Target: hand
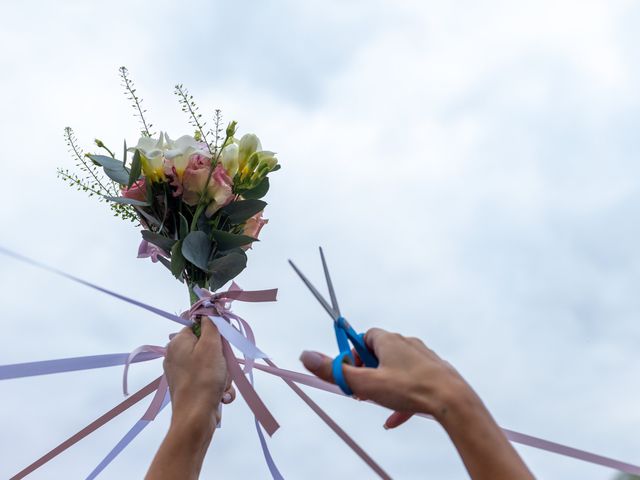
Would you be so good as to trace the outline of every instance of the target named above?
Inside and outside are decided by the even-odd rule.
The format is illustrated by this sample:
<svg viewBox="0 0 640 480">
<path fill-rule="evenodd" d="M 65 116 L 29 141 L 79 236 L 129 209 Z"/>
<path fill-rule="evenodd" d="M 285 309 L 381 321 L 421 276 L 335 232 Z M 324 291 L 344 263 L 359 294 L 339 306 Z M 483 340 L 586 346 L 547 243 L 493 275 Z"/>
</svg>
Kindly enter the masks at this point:
<svg viewBox="0 0 640 480">
<path fill-rule="evenodd" d="M 201 323 L 201 335 L 199 339 L 194 335 L 190 327 L 186 327 L 175 336 L 168 345 L 164 364 L 164 368 L 170 390 L 173 411 L 172 422 L 195 428 L 203 427 L 211 432 L 219 420 L 218 411 L 219 403 L 231 403 L 235 397 L 235 391 L 229 381 L 226 362 L 223 355 L 221 338 L 217 329 L 210 319 L 203 317 Z"/>
<path fill-rule="evenodd" d="M 170 428 L 155 457 L 145 478 L 149 480 L 171 480 L 177 478 L 188 480 L 198 480 L 204 458 L 218 421 L 218 409 L 220 402 L 229 403 L 235 398 L 235 392 L 228 379 L 227 367 L 222 348 L 222 340 L 216 327 L 209 318 L 201 318 L 201 337 L 197 338 L 189 327 L 185 328 L 174 337 L 169 344 L 164 362 L 164 368 L 171 396 L 173 411 Z"/>
<path fill-rule="evenodd" d="M 425 413 L 433 415 L 445 429 L 456 447 L 472 479 L 477 480 L 491 480 L 514 479 L 533 480 L 533 476 L 475 393 L 453 367 L 428 348 L 419 339 L 406 337 L 373 328 L 366 333 L 365 342 L 379 360 L 378 368 L 364 368 L 357 357 L 355 366 L 343 364 L 343 374 L 348 384 L 358 398 L 372 400 L 383 406 L 396 410 L 386 421 L 385 428 L 392 428 L 405 422 L 415 413 Z M 309 370 L 324 380 L 332 381 L 332 359 L 316 352 L 303 352 L 301 359 Z"/>
<path fill-rule="evenodd" d="M 450 400 L 461 395 L 476 396 L 466 382 L 450 364 L 439 357 L 420 340 L 388 332 L 374 327 L 365 334 L 365 342 L 378 358 L 380 363 L 378 368 L 363 368 L 357 357 L 355 367 L 344 363 L 343 370 L 345 379 L 357 398 L 372 401 L 397 411 L 385 422 L 385 428 L 393 428 L 403 423 L 411 417 L 413 413 L 428 413 L 440 420 L 445 414 Z M 301 359 L 306 368 L 324 380 L 333 382 L 331 367 L 333 359 L 316 352 L 303 352 Z"/>
</svg>

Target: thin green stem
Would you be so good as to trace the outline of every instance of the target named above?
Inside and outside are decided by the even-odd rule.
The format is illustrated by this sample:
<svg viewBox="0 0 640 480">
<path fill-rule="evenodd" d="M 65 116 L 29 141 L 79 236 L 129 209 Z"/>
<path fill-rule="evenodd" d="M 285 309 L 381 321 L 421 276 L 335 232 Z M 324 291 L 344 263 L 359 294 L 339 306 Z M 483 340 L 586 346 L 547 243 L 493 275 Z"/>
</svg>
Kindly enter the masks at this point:
<svg viewBox="0 0 640 480">
<path fill-rule="evenodd" d="M 82 183 L 79 179 L 72 176 L 68 174 L 61 170 L 58 170 L 58 174 L 65 180 L 75 184 L 78 186 L 99 196 L 103 196 L 104 194 Z"/>
<path fill-rule="evenodd" d="M 72 130 L 69 128 L 64 130 L 67 138 L 67 142 L 75 156 L 81 163 L 86 171 L 92 176 L 103 191 L 108 195 L 113 195 L 114 192 L 110 191 L 103 185 L 99 178 L 94 171 L 91 165 L 87 163 L 84 156 L 78 150 L 78 148 L 75 143 Z"/>
<path fill-rule="evenodd" d="M 193 120 L 194 124 L 198 130 L 210 153 L 213 155 L 214 153 L 204 131 L 204 126 L 199 121 L 197 112 L 193 110 L 192 103 L 189 97 L 187 92 L 183 88 L 181 84 L 174 86 L 177 93 L 182 99 L 182 104 L 187 108 L 189 113 Z"/>
<path fill-rule="evenodd" d="M 134 107 L 138 110 L 138 114 L 141 121 L 143 125 L 143 131 L 151 138 L 151 134 L 149 128 L 144 117 L 144 112 L 142 109 L 140 100 L 136 94 L 131 81 L 128 77 L 128 71 L 125 66 L 120 68 L 121 77 L 123 80 L 125 89 L 131 96 L 131 98 L 134 102 Z"/>
</svg>

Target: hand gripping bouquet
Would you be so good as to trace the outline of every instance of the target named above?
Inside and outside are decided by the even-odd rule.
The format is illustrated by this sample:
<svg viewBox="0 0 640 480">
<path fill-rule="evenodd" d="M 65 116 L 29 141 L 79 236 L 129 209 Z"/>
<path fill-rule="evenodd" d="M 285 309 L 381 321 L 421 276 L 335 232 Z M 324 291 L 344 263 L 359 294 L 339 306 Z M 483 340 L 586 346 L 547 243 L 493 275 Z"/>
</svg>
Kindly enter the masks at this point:
<svg viewBox="0 0 640 480">
<path fill-rule="evenodd" d="M 192 306 L 198 299 L 194 289 L 198 287 L 215 291 L 235 277 L 247 266 L 247 251 L 258 238 L 261 229 L 268 221 L 262 217 L 266 203 L 262 199 L 269 190 L 269 174 L 280 168 L 274 153 L 263 149 L 257 136 L 249 133 L 237 138 L 237 122 L 232 121 L 223 130 L 220 110 L 216 110 L 213 119 L 213 127 L 209 129 L 192 97 L 182 85 L 176 85 L 175 91 L 184 112 L 188 114 L 195 133 L 173 139 L 165 132 L 154 133 L 145 116 L 146 111 L 125 66 L 119 70 L 124 88 L 142 126 L 141 135 L 135 146 L 127 148 L 126 140 L 120 160 L 101 140 L 94 140 L 101 153 L 85 154 L 80 148 L 71 129 L 65 128 L 66 141 L 79 167 L 79 174 L 59 168 L 58 175 L 73 186 L 109 203 L 116 216 L 139 223 L 142 227 L 142 238 L 137 257 L 150 257 L 152 261 L 162 263 L 180 281 L 187 285 Z"/>
</svg>

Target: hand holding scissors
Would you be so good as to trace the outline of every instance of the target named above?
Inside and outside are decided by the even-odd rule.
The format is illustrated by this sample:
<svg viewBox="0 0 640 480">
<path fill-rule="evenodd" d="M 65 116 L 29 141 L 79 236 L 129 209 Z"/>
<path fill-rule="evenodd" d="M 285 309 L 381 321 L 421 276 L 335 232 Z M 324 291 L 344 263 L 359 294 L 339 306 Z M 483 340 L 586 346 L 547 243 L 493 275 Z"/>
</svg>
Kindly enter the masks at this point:
<svg viewBox="0 0 640 480">
<path fill-rule="evenodd" d="M 331 317 L 334 321 L 334 328 L 338 345 L 340 352 L 335 358 L 332 363 L 332 372 L 335 383 L 339 386 L 344 393 L 351 396 L 353 394 L 344 377 L 342 369 L 342 364 L 347 363 L 351 365 L 355 365 L 355 361 L 350 344 L 351 343 L 361 360 L 364 366 L 374 368 L 378 367 L 378 360 L 371 350 L 366 345 L 364 339 L 364 334 L 356 332 L 346 319 L 341 314 L 327 265 L 322 248 L 320 248 L 320 254 L 331 301 L 330 305 L 307 278 L 296 266 L 291 260 L 289 262 L 305 284 Z"/>
</svg>

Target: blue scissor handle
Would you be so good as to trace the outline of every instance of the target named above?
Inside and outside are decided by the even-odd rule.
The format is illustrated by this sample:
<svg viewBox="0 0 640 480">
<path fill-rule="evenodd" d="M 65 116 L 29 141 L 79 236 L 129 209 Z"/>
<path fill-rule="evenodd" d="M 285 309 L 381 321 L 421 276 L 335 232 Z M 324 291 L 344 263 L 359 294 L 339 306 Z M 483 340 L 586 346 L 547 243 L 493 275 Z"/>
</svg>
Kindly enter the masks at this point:
<svg viewBox="0 0 640 480">
<path fill-rule="evenodd" d="M 335 331 L 340 353 L 333 361 L 332 366 L 332 372 L 335 383 L 339 386 L 344 393 L 350 396 L 354 394 L 349 387 L 343 374 L 342 365 L 344 363 L 354 364 L 354 359 L 349 344 L 349 340 L 354 346 L 354 348 L 365 366 L 372 368 L 376 368 L 379 364 L 378 360 L 367 346 L 364 340 L 364 334 L 358 334 L 343 317 L 339 317 L 334 324 Z"/>
<path fill-rule="evenodd" d="M 336 322 L 336 334 L 338 337 L 338 342 L 341 353 L 345 350 L 341 344 L 341 340 L 338 334 L 338 330 L 344 333 L 348 339 L 353 345 L 360 358 L 365 366 L 372 368 L 378 367 L 379 362 L 372 351 L 367 346 L 364 339 L 364 334 L 358 334 L 344 317 L 339 317 Z M 347 343 L 346 348 L 350 350 Z"/>
<path fill-rule="evenodd" d="M 351 396 L 353 395 L 353 392 L 348 385 L 344 376 L 342 367 L 343 363 L 347 363 L 352 364 L 351 356 L 352 357 L 350 350 L 345 352 L 342 352 L 333 360 L 332 365 L 332 373 L 334 381 L 346 395 Z"/>
</svg>

